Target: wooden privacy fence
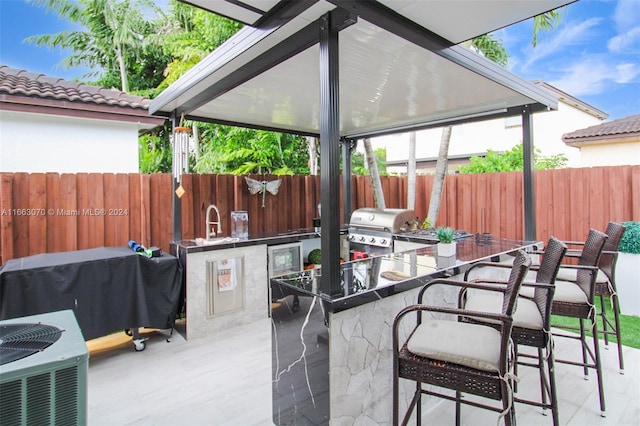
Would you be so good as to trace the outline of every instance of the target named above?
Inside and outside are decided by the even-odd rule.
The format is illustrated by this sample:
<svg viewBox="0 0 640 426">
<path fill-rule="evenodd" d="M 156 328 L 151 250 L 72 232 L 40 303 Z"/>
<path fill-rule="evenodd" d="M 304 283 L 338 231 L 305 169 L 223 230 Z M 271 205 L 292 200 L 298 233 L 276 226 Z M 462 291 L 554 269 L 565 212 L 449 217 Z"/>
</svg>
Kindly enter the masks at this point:
<svg viewBox="0 0 640 426">
<path fill-rule="evenodd" d="M 168 252 L 172 238 L 173 184 L 170 174 L 48 174 L 4 173 L 0 176 L 0 259 L 2 263 L 10 259 L 48 252 L 68 251 L 104 246 L 125 246 L 131 238 L 146 246 L 157 246 Z M 539 171 L 535 172 L 535 195 L 537 239 L 545 241 L 552 235 L 565 240 L 583 240 L 589 228 L 604 229 L 609 221 L 640 221 L 640 165 Z M 230 236 L 230 211 L 248 210 L 251 236 L 270 231 L 284 231 L 311 227 L 320 201 L 320 176 L 248 176 L 260 181 L 283 179 L 277 195 L 266 192 L 262 208 L 263 194 L 250 195 L 244 177 L 229 175 L 183 175 L 182 184 L 186 192 L 180 201 L 183 240 L 205 236 L 205 214 L 208 206 L 213 203 L 220 209 L 223 236 Z M 498 237 L 522 239 L 524 235 L 522 172 L 472 175 L 449 175 L 446 180 L 437 225 L 446 225 L 471 232 L 489 232 Z M 407 177 L 382 177 L 386 206 L 390 208 L 406 208 Z M 375 206 L 369 177 L 354 176 L 352 180 L 352 209 Z M 418 176 L 416 184 L 416 216 L 422 221 L 427 213 L 434 176 Z M 323 209 L 339 209 L 343 218 L 343 190 Z"/>
</svg>

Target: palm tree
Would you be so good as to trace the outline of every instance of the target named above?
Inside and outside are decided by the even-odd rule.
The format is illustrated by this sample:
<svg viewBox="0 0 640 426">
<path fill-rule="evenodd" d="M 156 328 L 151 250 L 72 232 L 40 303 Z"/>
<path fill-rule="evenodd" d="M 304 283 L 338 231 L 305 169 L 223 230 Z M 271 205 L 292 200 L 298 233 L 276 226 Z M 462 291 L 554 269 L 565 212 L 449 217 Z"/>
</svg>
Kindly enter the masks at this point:
<svg viewBox="0 0 640 426">
<path fill-rule="evenodd" d="M 452 126 L 446 126 L 443 130 L 430 201 L 426 222 L 430 223 L 435 225 L 439 213 L 444 183 L 446 177 L 449 147 L 452 130 Z M 486 57 L 503 66 L 507 66 L 508 56 L 501 42 L 493 38 L 489 33 L 472 39 L 468 46 Z M 537 44 L 537 36 L 540 31 L 552 31 L 560 21 L 561 16 L 559 11 L 555 10 L 534 17 L 534 22 L 532 44 L 535 48 Z M 415 175 L 415 168 L 413 172 Z"/>
<path fill-rule="evenodd" d="M 442 193 L 447 172 L 448 160 L 448 154 L 452 130 L 452 126 L 448 126 L 443 129 L 432 189 L 426 222 L 435 225 L 438 216 L 441 203 Z M 506 66 L 508 62 L 508 56 L 504 47 L 501 42 L 489 34 L 486 34 L 475 38 L 464 44 L 468 47 L 502 66 Z"/>
<path fill-rule="evenodd" d="M 128 61 L 137 57 L 145 46 L 145 40 L 154 40 L 148 36 L 156 30 L 156 24 L 146 20 L 143 11 L 152 11 L 158 16 L 164 17 L 162 11 L 150 0 L 82 0 L 78 1 L 68 0 L 32 0 L 33 4 L 46 7 L 47 11 L 54 11 L 59 17 L 78 24 L 87 29 L 65 31 L 55 34 L 38 35 L 27 38 L 27 42 L 52 48 L 70 48 L 74 53 L 62 61 L 63 67 L 68 68 L 81 65 L 100 70 L 89 74 L 85 77 L 96 76 L 102 71 L 109 72 L 117 70 L 120 76 L 121 90 L 129 92 L 129 83 L 128 74 L 130 65 Z"/>
<path fill-rule="evenodd" d="M 368 169 L 370 172 L 374 193 L 374 201 L 377 208 L 385 209 L 386 205 L 380 181 L 380 176 L 376 156 L 372 147 L 370 139 L 366 138 L 364 141 L 365 156 L 367 164 Z"/>
</svg>

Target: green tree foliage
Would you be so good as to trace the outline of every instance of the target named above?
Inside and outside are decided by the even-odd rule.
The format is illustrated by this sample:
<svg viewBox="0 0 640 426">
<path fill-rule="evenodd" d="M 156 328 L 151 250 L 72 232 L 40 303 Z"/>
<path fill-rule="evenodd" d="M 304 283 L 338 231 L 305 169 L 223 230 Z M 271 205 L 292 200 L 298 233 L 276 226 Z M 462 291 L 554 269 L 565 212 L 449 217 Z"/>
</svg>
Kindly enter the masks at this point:
<svg viewBox="0 0 640 426">
<path fill-rule="evenodd" d="M 206 145 L 198 163 L 194 166 L 197 172 L 204 173 L 261 174 L 289 175 L 298 174 L 309 174 L 306 140 L 304 137 L 273 132 L 235 127 L 216 125 L 205 126 L 202 137 Z"/>
<path fill-rule="evenodd" d="M 96 79 L 91 83 L 106 87 L 119 87 L 125 92 L 140 91 L 156 87 L 163 79 L 162 71 L 171 58 L 163 52 L 158 34 L 167 26 L 167 18 L 155 4 L 149 0 L 31 0 L 34 5 L 46 7 L 47 11 L 52 11 L 62 18 L 79 25 L 84 29 L 64 31 L 56 34 L 39 35 L 26 38 L 27 42 L 51 48 L 68 48 L 74 52 L 62 61 L 62 66 L 66 68 L 85 66 L 96 70 L 83 78 Z"/>
<path fill-rule="evenodd" d="M 192 169 L 200 173 L 222 173 L 245 174 L 255 173 L 284 174 L 309 174 L 308 157 L 305 138 L 300 136 L 219 125 L 207 123 L 197 123 L 201 138 L 199 159 Z M 175 31 L 165 37 L 164 51 L 173 58 L 165 71 L 165 78 L 158 88 L 158 94 L 237 32 L 242 27 L 239 23 L 172 0 L 172 13 Z"/>
<path fill-rule="evenodd" d="M 142 173 L 164 173 L 171 172 L 172 168 L 171 166 L 172 162 L 170 144 L 167 150 L 167 144 L 168 136 L 166 133 L 170 130 L 165 126 L 158 128 L 153 134 L 145 134 L 139 137 L 139 171 Z"/>
<path fill-rule="evenodd" d="M 358 152 L 353 152 L 351 158 L 352 175 L 370 175 L 369 171 L 365 165 L 365 157 L 364 153 Z M 386 148 L 379 148 L 374 151 L 376 158 L 377 163 L 380 176 L 388 176 L 386 164 Z"/>
<path fill-rule="evenodd" d="M 474 156 L 470 158 L 470 164 L 457 167 L 460 174 L 486 173 L 516 171 L 522 171 L 524 166 L 523 145 L 522 142 L 508 151 L 501 153 L 489 149 L 484 157 Z M 542 156 L 541 151 L 536 147 L 534 154 L 534 170 L 554 169 L 565 167 L 568 161 L 564 154 L 558 154 L 550 156 Z"/>
<path fill-rule="evenodd" d="M 485 34 L 472 39 L 470 43 L 472 48 L 487 58 L 497 63 L 502 66 L 506 66 L 508 63 L 508 55 L 504 46 L 503 45 L 501 40 L 495 39 L 492 34 Z"/>
<path fill-rule="evenodd" d="M 167 87 L 233 35 L 243 26 L 239 23 L 191 6 L 172 0 L 171 4 L 172 12 L 172 30 L 164 36 L 163 45 L 164 52 L 173 59 L 164 70 L 165 78 L 157 88 L 158 93 Z"/>
<path fill-rule="evenodd" d="M 560 22 L 562 18 L 561 11 L 565 9 L 561 9 L 557 10 L 552 10 L 540 15 L 534 16 L 534 22 L 532 38 L 532 46 L 535 47 L 537 46 L 538 38 L 538 34 L 542 31 L 549 32 L 556 28 Z"/>
</svg>

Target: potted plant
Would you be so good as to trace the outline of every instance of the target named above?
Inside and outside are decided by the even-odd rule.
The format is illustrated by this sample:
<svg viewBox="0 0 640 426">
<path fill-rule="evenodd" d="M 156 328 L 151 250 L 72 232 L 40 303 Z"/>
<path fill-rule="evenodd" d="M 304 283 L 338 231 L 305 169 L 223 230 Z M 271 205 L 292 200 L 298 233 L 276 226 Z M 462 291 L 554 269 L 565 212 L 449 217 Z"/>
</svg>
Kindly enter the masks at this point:
<svg viewBox="0 0 640 426">
<path fill-rule="evenodd" d="M 437 245 L 437 252 L 438 256 L 445 257 L 455 256 L 456 252 L 456 244 L 454 240 L 455 232 L 452 228 L 448 227 L 440 227 L 436 229 L 436 235 L 439 239 L 439 243 Z"/>
<path fill-rule="evenodd" d="M 626 228 L 619 245 L 615 274 L 616 290 L 617 290 L 621 313 L 627 315 L 640 316 L 640 277 L 638 272 L 640 269 L 640 222 L 631 222 L 621 222 Z"/>
</svg>

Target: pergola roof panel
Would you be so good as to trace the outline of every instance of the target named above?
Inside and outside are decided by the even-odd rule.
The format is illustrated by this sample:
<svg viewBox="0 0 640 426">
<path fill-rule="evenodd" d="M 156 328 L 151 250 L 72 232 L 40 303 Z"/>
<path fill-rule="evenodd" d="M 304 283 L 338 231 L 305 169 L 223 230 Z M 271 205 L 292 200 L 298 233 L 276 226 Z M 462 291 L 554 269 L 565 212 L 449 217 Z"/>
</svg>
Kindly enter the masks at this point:
<svg viewBox="0 0 640 426">
<path fill-rule="evenodd" d="M 339 35 L 340 135 L 348 137 L 365 137 L 383 133 L 448 124 L 479 117 L 514 113 L 513 107 L 533 104 L 535 110 L 557 107 L 557 98 L 462 46 L 454 45 L 432 33 L 437 23 L 456 21 L 455 28 L 466 27 L 466 19 L 471 20 L 471 10 L 483 9 L 483 15 L 502 4 L 501 20 L 491 19 L 489 26 L 509 24 L 512 19 L 568 3 L 568 0 L 490 1 L 407 1 L 385 0 L 378 2 L 327 0 L 293 2 L 247 1 L 251 8 L 264 11 L 259 28 L 245 27 L 151 102 L 150 112 L 185 114 L 192 119 L 313 135 L 319 134 L 319 18 L 330 11 L 336 19 L 335 25 L 341 26 L 340 17 L 346 21 Z M 208 1 L 201 4 L 204 8 L 215 11 L 217 6 L 226 7 L 225 1 Z M 456 20 L 450 13 L 451 4 L 458 4 Z M 347 8 L 342 16 L 336 5 Z M 516 2 L 522 9 L 511 7 Z"/>
</svg>

